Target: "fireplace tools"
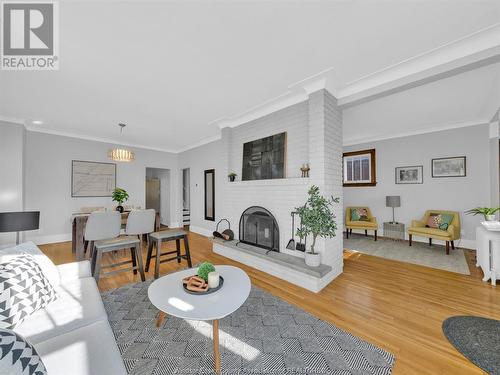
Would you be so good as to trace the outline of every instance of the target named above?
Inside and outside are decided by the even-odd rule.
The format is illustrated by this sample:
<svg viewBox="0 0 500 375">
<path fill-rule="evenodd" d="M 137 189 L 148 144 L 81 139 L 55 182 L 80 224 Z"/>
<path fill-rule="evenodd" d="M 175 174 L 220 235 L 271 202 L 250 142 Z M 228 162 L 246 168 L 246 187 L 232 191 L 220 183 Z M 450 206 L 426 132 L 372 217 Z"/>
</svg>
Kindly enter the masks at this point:
<svg viewBox="0 0 500 375">
<path fill-rule="evenodd" d="M 225 219 L 221 219 L 216 225 L 216 229 L 213 233 L 214 238 L 215 237 L 224 239 L 226 241 L 230 241 L 234 239 L 234 233 L 231 229 L 229 220 Z M 219 230 L 219 226 L 222 221 L 226 221 L 228 225 L 228 228 L 221 232 Z"/>
<path fill-rule="evenodd" d="M 286 247 L 287 249 L 300 251 L 305 252 L 306 248 L 306 238 L 299 237 L 299 241 L 300 242 L 296 243 L 295 238 L 295 223 L 294 218 L 297 213 L 298 212 L 293 212 L 291 213 L 292 219 L 292 238 L 288 243 Z M 302 222 L 299 227 L 302 228 Z M 302 243 L 302 240 L 304 240 L 304 243 Z"/>
<path fill-rule="evenodd" d="M 292 237 L 289 241 L 286 247 L 287 249 L 291 250 L 295 250 L 296 245 L 295 242 L 294 235 L 295 237 L 295 231 L 294 218 L 294 214 L 292 211 L 291 215 L 292 219 Z"/>
</svg>

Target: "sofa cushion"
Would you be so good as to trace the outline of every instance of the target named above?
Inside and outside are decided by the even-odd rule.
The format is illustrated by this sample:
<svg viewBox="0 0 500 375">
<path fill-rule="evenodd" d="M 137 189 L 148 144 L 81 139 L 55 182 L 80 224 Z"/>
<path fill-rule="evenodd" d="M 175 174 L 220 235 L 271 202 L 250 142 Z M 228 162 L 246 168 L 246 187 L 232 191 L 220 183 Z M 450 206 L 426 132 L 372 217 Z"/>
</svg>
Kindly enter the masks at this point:
<svg viewBox="0 0 500 375">
<path fill-rule="evenodd" d="M 362 228 L 360 229 L 367 228 L 374 228 L 374 229 L 378 227 L 377 223 L 376 223 L 369 221 L 352 221 L 345 225 L 351 228 Z"/>
<path fill-rule="evenodd" d="M 68 282 L 56 288 L 59 298 L 44 309 L 37 312 L 16 327 L 16 331 L 28 338 L 34 344 L 100 320 L 107 320 L 107 316 L 103 306 L 99 291 L 93 278 L 83 278 Z"/>
<path fill-rule="evenodd" d="M 411 234 L 421 235 L 425 237 L 428 236 L 447 238 L 451 237 L 450 233 L 441 229 L 424 227 L 410 227 L 407 231 Z"/>
<path fill-rule="evenodd" d="M 47 371 L 41 359 L 36 350 L 25 338 L 11 330 L 0 328 L 0 374 L 21 375 L 47 375 Z"/>
<path fill-rule="evenodd" d="M 125 367 L 117 346 L 111 329 L 107 321 L 99 321 L 94 323 L 60 335 L 34 345 L 41 357 L 50 375 L 98 375 L 102 374 L 125 375 L 126 371 Z"/>
<path fill-rule="evenodd" d="M 57 294 L 47 278 L 45 276 L 34 257 L 28 254 L 22 254 L 4 263 L 0 263 L 0 328 L 4 328 L 11 329 L 37 311 L 44 308 L 57 298 Z"/>
<path fill-rule="evenodd" d="M 58 269 L 50 259 L 45 255 L 41 251 L 33 242 L 27 242 L 16 246 L 0 250 L 0 263 L 6 262 L 24 253 L 32 255 L 35 259 L 39 265 L 43 272 L 50 282 L 52 286 L 56 287 L 60 283 L 60 279 Z"/>
</svg>

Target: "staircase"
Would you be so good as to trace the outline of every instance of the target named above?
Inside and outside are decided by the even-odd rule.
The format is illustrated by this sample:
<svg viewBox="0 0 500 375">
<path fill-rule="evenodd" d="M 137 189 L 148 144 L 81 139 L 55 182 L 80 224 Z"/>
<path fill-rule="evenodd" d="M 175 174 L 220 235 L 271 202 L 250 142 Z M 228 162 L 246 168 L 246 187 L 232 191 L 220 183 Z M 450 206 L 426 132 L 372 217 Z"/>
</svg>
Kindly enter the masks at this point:
<svg viewBox="0 0 500 375">
<path fill-rule="evenodd" d="M 187 208 L 183 208 L 183 226 L 189 226 L 190 224 L 190 210 Z"/>
</svg>

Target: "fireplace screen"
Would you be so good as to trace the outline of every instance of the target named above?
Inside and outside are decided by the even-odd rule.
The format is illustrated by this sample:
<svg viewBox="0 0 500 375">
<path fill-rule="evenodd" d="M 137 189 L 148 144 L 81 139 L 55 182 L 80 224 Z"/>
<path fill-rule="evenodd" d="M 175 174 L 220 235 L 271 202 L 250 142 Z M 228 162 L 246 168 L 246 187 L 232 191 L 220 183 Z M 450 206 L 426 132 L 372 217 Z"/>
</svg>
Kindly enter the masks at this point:
<svg viewBox="0 0 500 375">
<path fill-rule="evenodd" d="M 269 211 L 262 207 L 253 206 L 244 211 L 240 218 L 239 231 L 240 242 L 260 247 L 266 249 L 279 252 L 279 229 L 276 221 L 273 215 Z"/>
</svg>

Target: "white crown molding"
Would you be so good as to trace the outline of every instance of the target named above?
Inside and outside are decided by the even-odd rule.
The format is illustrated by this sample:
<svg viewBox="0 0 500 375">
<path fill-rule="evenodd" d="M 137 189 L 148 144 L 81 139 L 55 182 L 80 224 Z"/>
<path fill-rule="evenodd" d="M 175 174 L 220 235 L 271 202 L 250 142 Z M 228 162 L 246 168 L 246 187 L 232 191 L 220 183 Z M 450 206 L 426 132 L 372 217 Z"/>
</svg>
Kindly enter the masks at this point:
<svg viewBox="0 0 500 375">
<path fill-rule="evenodd" d="M 185 147 L 176 150 L 176 153 L 181 153 L 185 151 L 187 151 L 194 148 L 199 147 L 204 145 L 221 139 L 221 134 L 218 134 L 218 135 L 211 137 L 209 137 Z"/>
<path fill-rule="evenodd" d="M 222 129 L 228 127 L 233 128 L 265 116 L 272 113 L 304 101 L 307 100 L 308 96 L 306 92 L 296 92 L 292 90 L 288 90 L 287 92 L 258 105 L 240 114 L 231 117 L 227 117 L 217 120 L 211 123 Z"/>
<path fill-rule="evenodd" d="M 474 126 L 488 125 L 490 121 L 483 119 L 479 119 L 479 120 L 455 123 L 443 124 L 412 131 L 382 135 L 369 137 L 359 138 L 349 138 L 343 140 L 343 146 L 349 146 L 363 144 L 392 139 L 425 134 L 448 130 Z"/>
<path fill-rule="evenodd" d="M 4 116 L 0 116 L 0 121 L 5 122 L 22 125 L 24 126 L 25 125 L 25 121 L 22 119 L 10 117 Z"/>
<path fill-rule="evenodd" d="M 480 66 L 500 61 L 500 24 L 495 24 L 486 28 L 449 43 L 360 78 L 354 81 L 348 82 L 338 93 L 339 105 L 355 104 L 362 100 L 378 94 L 390 92 L 398 88 L 403 89 L 420 84 L 426 83 L 430 80 L 443 79 L 442 75 L 448 72 L 460 73 L 462 71 L 473 69 Z"/>
<path fill-rule="evenodd" d="M 495 139 L 500 137 L 500 122 L 498 121 L 494 121 L 489 123 L 489 138 L 491 139 Z"/>
<path fill-rule="evenodd" d="M 74 133 L 35 126 L 25 126 L 28 131 L 54 135 L 86 140 L 116 145 L 120 145 L 142 149 L 162 152 L 173 153 L 177 153 L 176 150 L 167 149 L 152 147 L 145 145 L 130 143 L 123 142 L 119 140 L 90 136 Z"/>
</svg>

